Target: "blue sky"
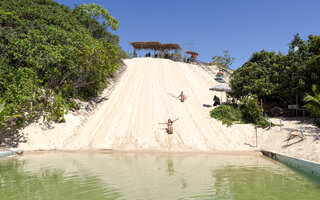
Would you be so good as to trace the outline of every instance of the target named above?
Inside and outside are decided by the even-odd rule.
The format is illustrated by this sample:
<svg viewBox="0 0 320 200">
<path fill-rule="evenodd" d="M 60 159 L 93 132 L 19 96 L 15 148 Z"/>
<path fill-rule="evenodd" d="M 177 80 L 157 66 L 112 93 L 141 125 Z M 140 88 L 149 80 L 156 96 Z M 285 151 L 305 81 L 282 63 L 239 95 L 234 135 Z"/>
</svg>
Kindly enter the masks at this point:
<svg viewBox="0 0 320 200">
<path fill-rule="evenodd" d="M 56 2 L 71 7 L 75 4 L 81 5 L 83 3 L 95 3 L 104 6 L 112 16 L 118 19 L 120 23 L 119 29 L 115 32 L 120 38 L 120 44 L 125 51 L 132 50 L 129 46 L 129 41 L 159 41 L 163 43 L 177 43 L 181 44 L 190 43 L 194 45 L 180 45 L 186 50 L 193 50 L 199 53 L 198 59 L 202 61 L 209 62 L 214 55 L 223 55 L 222 51 L 229 50 L 229 54 L 236 59 L 231 68 L 236 69 L 246 62 L 254 52 L 264 49 L 268 51 L 273 51 L 287 53 L 288 48 L 288 44 L 293 38 L 294 34 L 299 33 L 303 39 L 307 39 L 308 35 L 320 35 L 320 0 L 314 0 L 202 0 L 193 1 L 187 0 L 119 0 L 55 0 Z"/>
</svg>

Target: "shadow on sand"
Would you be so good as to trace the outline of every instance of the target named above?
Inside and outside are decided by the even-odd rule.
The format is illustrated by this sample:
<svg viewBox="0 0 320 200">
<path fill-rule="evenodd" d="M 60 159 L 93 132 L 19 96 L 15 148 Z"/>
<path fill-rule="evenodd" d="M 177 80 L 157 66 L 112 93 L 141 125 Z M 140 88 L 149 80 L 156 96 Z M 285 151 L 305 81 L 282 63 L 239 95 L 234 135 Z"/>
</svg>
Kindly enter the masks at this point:
<svg viewBox="0 0 320 200">
<path fill-rule="evenodd" d="M 209 108 L 214 106 L 207 104 L 203 104 L 203 107 Z"/>
</svg>

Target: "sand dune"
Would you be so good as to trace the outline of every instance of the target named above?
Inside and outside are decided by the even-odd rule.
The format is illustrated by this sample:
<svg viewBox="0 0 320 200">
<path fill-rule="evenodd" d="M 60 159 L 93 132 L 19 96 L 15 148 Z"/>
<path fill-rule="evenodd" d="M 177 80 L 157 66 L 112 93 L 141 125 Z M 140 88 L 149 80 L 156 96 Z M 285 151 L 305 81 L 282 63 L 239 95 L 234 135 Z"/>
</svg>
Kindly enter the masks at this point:
<svg viewBox="0 0 320 200">
<path fill-rule="evenodd" d="M 144 150 L 167 151 L 204 151 L 227 150 L 249 150 L 253 148 L 243 143 L 253 143 L 253 129 L 251 125 L 238 125 L 228 128 L 219 122 L 209 117 L 209 113 L 212 108 L 203 105 L 212 105 L 214 94 L 221 96 L 220 92 L 208 91 L 210 87 L 219 84 L 205 71 L 200 67 L 196 65 L 174 62 L 170 60 L 149 58 L 136 58 L 125 60 L 127 68 L 108 100 L 81 126 L 70 128 L 61 128 L 51 133 L 44 132 L 36 134 L 28 134 L 29 142 L 20 146 L 25 149 L 67 149 L 71 150 L 86 149 Z M 174 134 L 168 135 L 165 130 L 166 126 L 158 123 L 164 122 L 169 118 L 173 119 L 180 118 L 174 125 Z M 176 98 L 183 90 L 188 99 L 182 103 Z M 221 97 L 225 100 L 225 93 Z"/>
<path fill-rule="evenodd" d="M 86 125 L 81 128 L 77 134 L 65 141 L 64 146 L 68 149 L 107 149 L 130 150 L 150 150 L 173 151 L 196 151 L 227 150 L 230 146 L 230 140 L 227 133 L 233 132 L 237 127 L 230 129 L 223 127 L 221 123 L 209 117 L 210 108 L 203 107 L 203 104 L 212 104 L 212 98 L 215 93 L 207 89 L 212 86 L 218 84 L 217 82 L 198 66 L 194 65 L 174 62 L 170 60 L 147 58 L 138 58 L 130 60 L 126 60 L 127 70 L 111 96 L 109 101 L 104 104 L 96 115 L 91 118 Z M 159 125 L 159 122 L 164 122 L 169 118 L 173 119 L 178 118 L 180 119 L 174 123 L 174 135 L 168 135 L 165 130 L 166 125 Z M 174 97 L 179 96 L 180 91 L 184 91 L 188 98 L 183 104 Z"/>
<path fill-rule="evenodd" d="M 66 116 L 66 124 L 55 124 L 53 129 L 44 128 L 38 122 L 25 128 L 22 132 L 29 140 L 25 143 L 21 143 L 19 148 L 26 150 L 50 150 L 54 149 L 69 150 L 87 150 L 108 149 L 130 151 L 206 152 L 225 151 L 242 151 L 255 150 L 263 148 L 293 156 L 309 159 L 315 161 L 320 161 L 319 146 L 319 128 L 313 126 L 308 122 L 304 122 L 297 120 L 289 120 L 283 119 L 284 130 L 280 131 L 278 126 L 268 130 L 258 129 L 258 147 L 256 147 L 255 132 L 253 125 L 240 124 L 227 127 L 217 120 L 210 118 L 209 113 L 212 108 L 205 105 L 212 105 L 214 95 L 221 96 L 220 92 L 208 91 L 210 87 L 218 84 L 210 74 L 198 65 L 175 62 L 164 59 L 142 58 L 124 60 L 127 68 L 119 80 L 110 96 L 106 96 L 108 100 L 100 104 L 97 109 L 87 116 L 71 113 Z M 291 129 L 299 129 L 300 125 L 308 136 L 304 141 L 288 146 L 286 140 Z M 165 130 L 166 126 L 158 123 L 164 122 L 169 118 L 173 119 L 180 118 L 174 124 L 174 134 L 168 135 Z M 182 103 L 176 98 L 183 90 L 188 99 Z M 274 118 L 274 123 L 279 124 L 279 119 Z M 221 98 L 226 99 L 224 93 Z M 213 68 L 216 73 L 217 68 Z"/>
</svg>

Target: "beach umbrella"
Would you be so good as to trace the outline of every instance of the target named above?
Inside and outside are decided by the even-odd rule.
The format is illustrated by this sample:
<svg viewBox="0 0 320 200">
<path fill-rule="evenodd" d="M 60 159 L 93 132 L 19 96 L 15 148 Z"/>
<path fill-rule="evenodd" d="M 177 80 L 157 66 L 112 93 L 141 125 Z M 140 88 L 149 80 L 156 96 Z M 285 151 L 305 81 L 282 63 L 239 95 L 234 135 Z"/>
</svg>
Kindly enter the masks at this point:
<svg viewBox="0 0 320 200">
<path fill-rule="evenodd" d="M 226 85 L 220 85 L 222 84 L 218 85 L 217 85 L 213 87 L 212 87 L 208 89 L 214 91 L 227 92 L 232 92 L 232 88 Z"/>
<path fill-rule="evenodd" d="M 216 86 L 209 88 L 210 89 L 208 90 L 217 91 L 221 92 L 221 103 L 222 101 L 222 92 L 228 92 L 232 92 L 232 88 L 226 85 L 216 85 Z"/>
</svg>

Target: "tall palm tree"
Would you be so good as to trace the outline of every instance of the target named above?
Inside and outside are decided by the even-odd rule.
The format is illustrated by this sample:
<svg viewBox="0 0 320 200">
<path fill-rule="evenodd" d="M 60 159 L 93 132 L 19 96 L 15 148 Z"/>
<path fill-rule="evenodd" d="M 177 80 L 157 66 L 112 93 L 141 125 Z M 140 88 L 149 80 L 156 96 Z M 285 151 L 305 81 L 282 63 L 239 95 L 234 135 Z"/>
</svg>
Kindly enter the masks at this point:
<svg viewBox="0 0 320 200">
<path fill-rule="evenodd" d="M 317 116 L 320 116 L 320 91 L 317 86 L 318 85 L 314 85 L 316 84 L 312 85 L 312 90 L 314 94 L 314 96 L 309 95 L 311 94 L 306 94 L 304 98 L 304 100 L 307 104 L 304 107 L 308 108 L 313 113 Z"/>
</svg>

